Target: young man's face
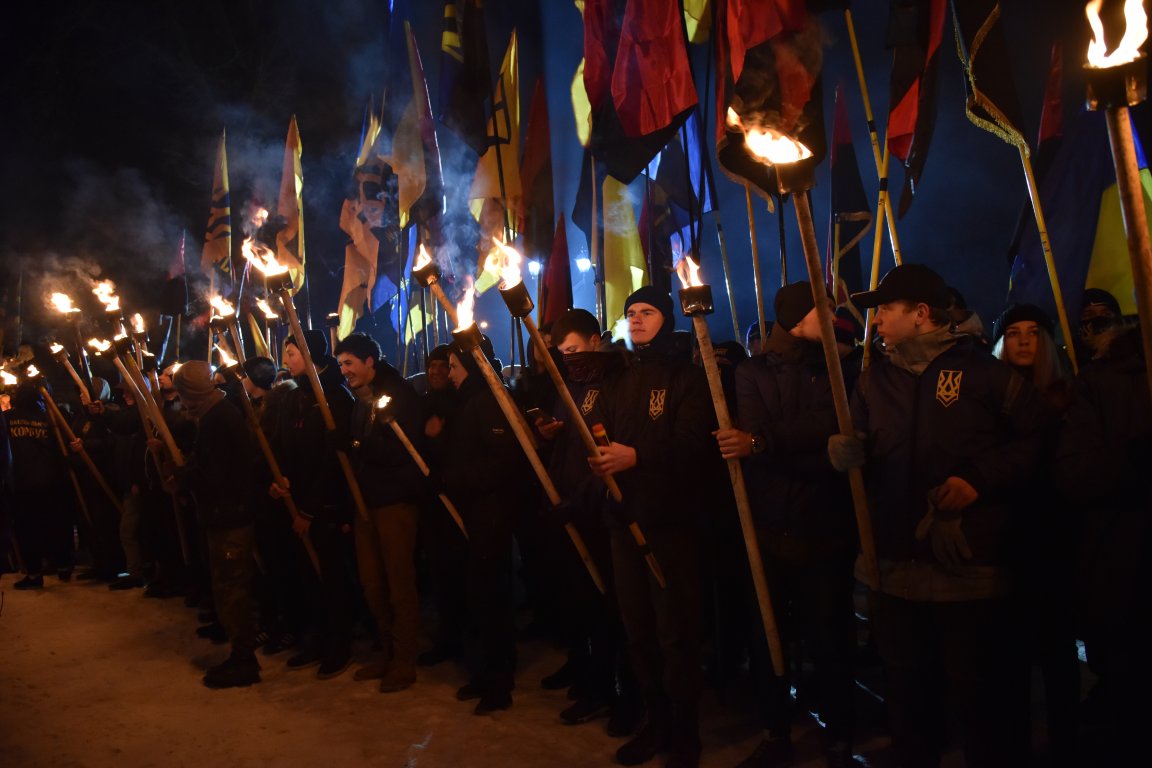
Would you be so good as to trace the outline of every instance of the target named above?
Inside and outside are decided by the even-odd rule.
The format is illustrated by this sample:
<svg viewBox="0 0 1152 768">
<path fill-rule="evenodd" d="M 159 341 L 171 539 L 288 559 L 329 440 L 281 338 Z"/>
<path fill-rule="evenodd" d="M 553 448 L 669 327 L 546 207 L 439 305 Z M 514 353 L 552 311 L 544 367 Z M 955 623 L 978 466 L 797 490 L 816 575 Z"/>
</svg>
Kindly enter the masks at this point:
<svg viewBox="0 0 1152 768">
<path fill-rule="evenodd" d="M 1003 349 L 1004 361 L 1016 366 L 1029 367 L 1033 365 L 1036 357 L 1041 329 L 1035 321 L 1020 321 L 1010 325 L 1005 331 Z"/>
<path fill-rule="evenodd" d="M 916 304 L 903 301 L 896 301 L 879 305 L 876 309 L 875 318 L 877 333 L 889 347 L 919 335 L 929 313 L 927 305 L 922 303 Z"/>
<path fill-rule="evenodd" d="M 304 374 L 306 366 L 304 358 L 298 347 L 294 344 L 285 344 L 283 352 L 283 364 L 291 376 L 296 377 Z"/>
<path fill-rule="evenodd" d="M 629 306 L 626 316 L 630 337 L 634 345 L 645 345 L 651 343 L 665 322 L 663 315 L 656 307 L 646 303 L 638 302 Z"/>
<path fill-rule="evenodd" d="M 442 360 L 432 360 L 427 364 L 426 375 L 429 389 L 437 391 L 446 389 L 450 385 L 449 372 L 449 362 Z"/>
<path fill-rule="evenodd" d="M 574 332 L 567 334 L 563 340 L 557 345 L 557 349 L 564 355 L 592 352 L 596 351 L 599 346 L 599 336 L 595 334 L 586 337 Z"/>
<path fill-rule="evenodd" d="M 355 389 L 368 385 L 373 381 L 375 375 L 374 358 L 370 357 L 361 359 L 350 353 L 344 352 L 337 356 L 340 369 L 350 388 Z"/>
<path fill-rule="evenodd" d="M 454 387 L 458 390 L 462 385 L 469 375 L 467 370 L 460 361 L 455 353 L 451 353 L 449 359 L 449 364 L 448 377 Z"/>
<path fill-rule="evenodd" d="M 819 315 L 815 307 L 808 312 L 800 322 L 789 331 L 790 335 L 807 341 L 816 342 L 822 342 Z M 830 311 L 835 309 L 829 301 Z"/>
</svg>

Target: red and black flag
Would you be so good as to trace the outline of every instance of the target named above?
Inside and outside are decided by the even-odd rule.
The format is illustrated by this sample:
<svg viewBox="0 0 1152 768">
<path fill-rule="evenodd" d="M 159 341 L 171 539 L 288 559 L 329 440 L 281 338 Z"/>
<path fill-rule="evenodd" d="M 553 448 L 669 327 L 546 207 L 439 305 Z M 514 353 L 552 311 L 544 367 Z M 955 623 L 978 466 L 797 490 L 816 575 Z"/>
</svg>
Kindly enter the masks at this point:
<svg viewBox="0 0 1152 768">
<path fill-rule="evenodd" d="M 632 181 L 669 141 L 698 102 L 687 53 L 683 22 L 678 4 L 670 2 L 655 3 L 642 0 L 586 0 L 584 12 L 585 37 L 584 44 L 585 59 L 584 82 L 592 112 L 592 132 L 590 145 L 597 160 L 605 164 L 607 173 L 626 183 Z"/>
<path fill-rule="evenodd" d="M 826 263 L 827 281 L 838 306 L 847 303 L 850 294 L 864 289 L 864 284 L 859 245 L 873 224 L 873 214 L 866 196 L 855 152 L 842 86 L 838 86 L 836 92 L 833 137 L 830 153 L 831 197 L 830 235 L 828 242 L 830 256 Z"/>
<path fill-rule="evenodd" d="M 520 164 L 522 203 L 519 212 L 520 221 L 515 229 L 523 235 L 523 244 L 528 258 L 541 257 L 551 252 L 555 218 L 549 120 L 546 96 L 542 78 L 538 78 L 534 88 L 525 135 L 523 154 Z"/>
<path fill-rule="evenodd" d="M 966 113 L 970 121 L 1014 146 L 1026 144 L 1020 129 L 1021 122 L 1019 102 L 1011 72 L 1011 62 L 1007 42 L 1000 24 L 1000 0 L 951 0 L 958 48 L 965 74 L 966 98 Z"/>
<path fill-rule="evenodd" d="M 573 306 L 573 297 L 569 253 L 567 240 L 565 219 L 562 215 L 557 223 L 550 255 L 545 264 L 540 281 L 538 296 L 538 321 L 541 326 L 553 323 L 566 311 Z"/>
<path fill-rule="evenodd" d="M 738 184 L 749 183 L 763 195 L 779 194 L 775 170 L 745 148 L 744 129 L 774 130 L 796 139 L 812 152 L 812 157 L 799 162 L 813 166 L 821 162 L 827 152 L 819 78 L 821 63 L 821 34 L 815 20 L 808 15 L 803 0 L 724 0 L 718 14 L 716 35 L 717 75 L 717 154 L 721 169 Z"/>
<path fill-rule="evenodd" d="M 488 144 L 486 101 L 491 97 L 491 82 L 489 56 L 483 10 L 483 0 L 446 0 L 441 41 L 440 93 L 439 120 L 479 155 L 485 153 Z"/>
<path fill-rule="evenodd" d="M 893 50 L 893 62 L 890 83 L 890 105 L 887 139 L 889 152 L 905 166 L 905 178 L 897 213 L 901 218 L 910 206 L 926 160 L 936 120 L 936 85 L 948 0 L 892 0 L 887 35 L 887 47 Z"/>
</svg>

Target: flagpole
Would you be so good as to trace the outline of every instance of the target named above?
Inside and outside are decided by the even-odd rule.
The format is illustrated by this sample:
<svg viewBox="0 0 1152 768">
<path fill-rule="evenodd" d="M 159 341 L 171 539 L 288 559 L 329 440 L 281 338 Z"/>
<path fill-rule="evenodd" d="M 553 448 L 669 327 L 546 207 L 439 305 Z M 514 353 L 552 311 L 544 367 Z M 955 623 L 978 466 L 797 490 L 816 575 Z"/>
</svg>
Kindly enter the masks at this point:
<svg viewBox="0 0 1152 768">
<path fill-rule="evenodd" d="M 589 152 L 592 195 L 590 236 L 590 255 L 593 268 L 594 286 L 597 318 L 602 329 L 607 330 L 605 306 L 606 300 L 604 291 L 603 272 L 599 250 L 599 240 L 598 189 L 594 156 Z"/>
<path fill-rule="evenodd" d="M 750 183 L 746 181 L 744 185 L 749 227 L 749 233 L 751 245 L 754 285 L 756 299 L 761 342 L 767 338 L 768 330 L 766 326 L 763 292 L 763 286 L 761 277 L 759 252 Z"/>
<path fill-rule="evenodd" d="M 1045 218 L 1042 207 L 1037 184 L 1026 144 L 1020 141 L 1017 146 L 1026 178 L 1030 200 L 1036 223 L 1056 307 L 1058 319 L 1064 339 L 1067 352 L 1074 374 L 1079 372 L 1078 363 L 1058 274 L 1055 265 Z"/>
<path fill-rule="evenodd" d="M 874 161 L 880 183 L 886 186 L 887 180 L 887 163 L 883 160 L 877 131 L 868 93 L 867 84 L 852 16 L 850 9 L 845 9 L 845 16 L 854 62 L 863 103 Z M 899 266 L 903 262 L 890 199 L 885 195 L 884 204 L 884 212 L 895 262 Z"/>
<path fill-rule="evenodd" d="M 886 205 L 888 200 L 887 181 L 887 173 L 889 161 L 889 148 L 885 146 L 882 157 L 877 207 L 877 226 L 875 227 L 871 268 L 869 282 L 869 290 L 874 291 L 878 286 L 884 227 L 880 217 L 886 217 L 890 207 Z M 866 313 L 864 346 L 862 368 L 866 370 L 870 364 L 874 337 L 873 324 L 874 308 L 868 308 Z"/>
<path fill-rule="evenodd" d="M 782 193 L 778 198 L 778 230 L 779 246 L 781 287 L 786 286 L 788 282 L 787 250 L 786 243 L 786 236 L 784 220 L 784 212 L 786 200 Z"/>
</svg>

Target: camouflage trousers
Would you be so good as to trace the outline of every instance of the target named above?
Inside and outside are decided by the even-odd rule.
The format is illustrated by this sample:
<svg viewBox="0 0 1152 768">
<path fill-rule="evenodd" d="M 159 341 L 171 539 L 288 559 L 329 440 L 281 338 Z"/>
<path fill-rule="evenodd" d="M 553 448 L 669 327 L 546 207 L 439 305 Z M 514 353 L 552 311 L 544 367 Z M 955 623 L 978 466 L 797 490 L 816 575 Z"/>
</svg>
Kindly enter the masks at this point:
<svg viewBox="0 0 1152 768">
<path fill-rule="evenodd" d="M 254 525 L 228 529 L 209 529 L 207 533 L 213 600 L 217 616 L 230 639 L 234 656 L 248 655 L 254 652 L 257 629 L 256 610 L 254 596 Z"/>
</svg>

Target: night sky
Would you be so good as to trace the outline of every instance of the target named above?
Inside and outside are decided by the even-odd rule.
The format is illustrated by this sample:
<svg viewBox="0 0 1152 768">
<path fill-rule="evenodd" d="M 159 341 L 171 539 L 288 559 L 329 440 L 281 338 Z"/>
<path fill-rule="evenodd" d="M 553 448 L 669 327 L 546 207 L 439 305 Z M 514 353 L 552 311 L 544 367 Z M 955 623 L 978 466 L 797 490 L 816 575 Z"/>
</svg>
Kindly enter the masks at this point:
<svg viewBox="0 0 1152 768">
<path fill-rule="evenodd" d="M 77 271 L 116 280 L 130 310 L 154 308 L 158 289 L 187 232 L 187 269 L 196 273 L 208 207 L 215 142 L 222 128 L 228 132 L 234 238 L 239 236 L 240 207 L 250 199 L 274 206 L 287 121 L 297 114 L 303 142 L 305 224 L 313 316 L 318 320 L 336 307 L 345 238 L 337 226 L 341 201 L 348 188 L 366 100 L 379 100 L 386 83 L 388 3 L 351 0 L 229 0 L 90 3 L 62 0 L 4 26 L 0 133 L 0 270 L 9 323 L 15 311 L 17 277 L 22 271 L 25 333 L 36 323 L 46 287 L 64 283 Z M 929 263 L 963 292 L 989 325 L 1004 303 L 1008 277 L 1007 249 L 1026 192 L 1015 149 L 965 120 L 962 76 L 949 22 L 942 51 L 937 129 L 916 202 L 898 226 L 907 260 Z M 581 159 L 571 114 L 568 88 L 583 46 L 579 15 L 569 0 L 490 0 L 486 7 L 493 76 L 513 25 L 521 31 L 521 123 L 525 125 L 535 77 L 543 75 L 548 92 L 557 211 L 571 212 Z M 1021 97 L 1025 136 L 1036 134 L 1051 43 L 1058 38 L 1065 44 L 1065 119 L 1081 108 L 1085 86 L 1078 66 L 1089 37 L 1079 1 L 1014 0 L 1004 3 L 1004 24 L 1013 53 L 1011 76 Z M 826 13 L 825 96 L 829 116 L 835 82 L 845 83 L 866 192 L 874 200 L 876 181 L 842 15 Z M 743 190 L 719 174 L 717 182 L 742 326 L 756 317 Z M 888 2 L 872 0 L 853 3 L 875 113 L 886 115 L 890 54 L 882 47 Z M 436 108 L 442 1 L 397 0 L 395 12 L 408 15 L 417 36 Z M 777 220 L 759 203 L 756 214 L 769 303 L 779 280 Z M 438 131 L 450 188 L 466 187 L 475 156 L 443 128 Z M 805 274 L 792 208 L 785 219 L 791 279 Z M 812 199 L 822 248 L 826 234 L 828 202 L 825 166 Z M 709 216 L 704 228 L 704 272 L 719 284 L 719 254 Z M 720 340 L 732 332 L 726 304 L 720 297 L 712 328 Z M 591 282 L 572 269 L 578 305 L 592 307 Z M 579 231 L 568 227 L 572 259 L 588 253 Z M 480 308 L 506 333 L 505 310 L 481 304 Z M 496 349 L 507 348 L 496 331 Z"/>
</svg>

